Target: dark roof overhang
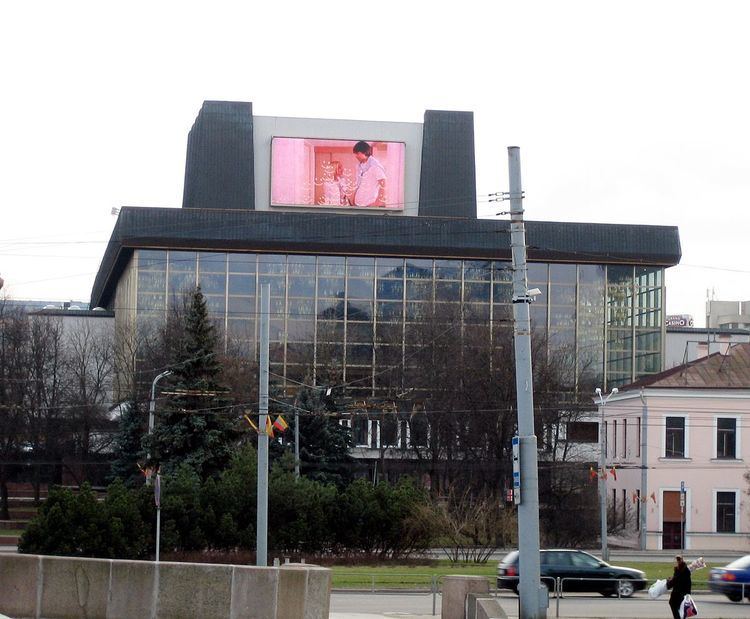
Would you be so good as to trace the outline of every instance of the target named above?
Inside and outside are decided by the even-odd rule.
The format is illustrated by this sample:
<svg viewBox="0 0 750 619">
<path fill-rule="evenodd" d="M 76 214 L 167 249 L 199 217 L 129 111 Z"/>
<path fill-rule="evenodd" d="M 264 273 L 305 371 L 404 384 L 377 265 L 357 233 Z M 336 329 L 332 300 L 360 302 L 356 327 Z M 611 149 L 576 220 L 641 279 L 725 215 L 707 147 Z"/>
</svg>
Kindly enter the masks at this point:
<svg viewBox="0 0 750 619">
<path fill-rule="evenodd" d="M 311 211 L 266 211 L 133 207 L 122 207 L 104 255 L 92 291 L 91 306 L 108 306 L 118 280 L 135 248 L 174 248 L 210 251 L 244 251 L 395 256 L 510 260 L 510 222 L 505 220 L 389 215 L 323 213 Z M 536 261 L 667 266 L 678 264 L 681 254 L 678 230 L 676 226 L 657 226 L 527 221 L 526 228 L 529 261 Z"/>
</svg>

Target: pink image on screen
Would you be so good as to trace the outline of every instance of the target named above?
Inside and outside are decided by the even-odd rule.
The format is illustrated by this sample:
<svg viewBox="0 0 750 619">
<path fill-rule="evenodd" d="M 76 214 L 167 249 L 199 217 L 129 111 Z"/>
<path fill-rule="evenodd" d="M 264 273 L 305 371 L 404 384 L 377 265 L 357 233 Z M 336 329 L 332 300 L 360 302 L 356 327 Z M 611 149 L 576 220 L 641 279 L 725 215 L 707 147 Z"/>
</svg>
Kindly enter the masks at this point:
<svg viewBox="0 0 750 619">
<path fill-rule="evenodd" d="M 333 140 L 275 137 L 272 142 L 271 205 L 352 208 L 356 209 L 365 208 L 399 210 L 404 209 L 404 176 L 405 144 L 398 142 L 384 142 L 361 140 Z"/>
</svg>

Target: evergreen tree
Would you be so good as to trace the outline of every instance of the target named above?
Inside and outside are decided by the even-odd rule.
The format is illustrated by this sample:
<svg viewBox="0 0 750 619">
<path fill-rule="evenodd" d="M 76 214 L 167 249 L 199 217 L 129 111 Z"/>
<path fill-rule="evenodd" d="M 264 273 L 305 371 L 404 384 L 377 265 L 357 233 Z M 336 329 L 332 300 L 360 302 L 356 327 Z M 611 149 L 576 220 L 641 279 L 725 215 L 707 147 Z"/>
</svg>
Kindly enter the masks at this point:
<svg viewBox="0 0 750 619">
<path fill-rule="evenodd" d="M 295 406 L 300 409 L 298 417 L 300 424 L 300 472 L 308 478 L 326 483 L 335 483 L 339 485 L 351 480 L 353 471 L 353 459 L 348 451 L 353 445 L 350 429 L 340 424 L 334 413 L 337 409 L 336 403 L 332 395 L 327 395 L 324 388 L 311 389 L 303 388 L 297 397 Z M 289 449 L 293 451 L 293 422 L 290 420 Z M 287 415 L 293 420 L 294 408 Z"/>
<path fill-rule="evenodd" d="M 171 366 L 173 373 L 168 379 L 170 393 L 158 411 L 154 432 L 148 443 L 152 456 L 152 465 L 158 465 L 162 473 L 170 474 L 182 465 L 188 465 L 202 479 L 217 475 L 230 461 L 239 433 L 225 389 L 219 383 L 220 365 L 215 355 L 218 341 L 215 329 L 209 319 L 204 297 L 199 287 L 191 294 L 184 320 L 184 328 L 178 332 L 177 341 L 170 348 L 174 351 Z"/>
<path fill-rule="evenodd" d="M 113 478 L 119 478 L 129 487 L 136 487 L 143 484 L 143 477 L 138 467 L 138 463 L 143 460 L 144 454 L 142 443 L 145 425 L 143 415 L 136 402 L 131 400 L 122 405 L 118 431 L 115 441 L 115 458 L 111 466 L 111 474 Z"/>
</svg>

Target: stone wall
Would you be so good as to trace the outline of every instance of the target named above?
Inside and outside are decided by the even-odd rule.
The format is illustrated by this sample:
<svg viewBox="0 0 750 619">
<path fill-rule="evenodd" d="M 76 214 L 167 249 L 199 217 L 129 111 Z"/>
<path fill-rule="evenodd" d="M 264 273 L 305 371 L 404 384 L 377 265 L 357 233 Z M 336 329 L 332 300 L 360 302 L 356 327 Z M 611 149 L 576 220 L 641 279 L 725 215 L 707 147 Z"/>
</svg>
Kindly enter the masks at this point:
<svg viewBox="0 0 750 619">
<path fill-rule="evenodd" d="M 286 565 L 276 568 L 229 565 L 135 561 L 60 557 L 14 554 L 0 554 L 0 613 L 19 619 L 31 618 L 54 619 L 131 619 L 135 618 L 156 619 L 188 617 L 241 619 L 326 619 L 329 613 L 331 573 L 328 569 L 303 565 Z"/>
</svg>

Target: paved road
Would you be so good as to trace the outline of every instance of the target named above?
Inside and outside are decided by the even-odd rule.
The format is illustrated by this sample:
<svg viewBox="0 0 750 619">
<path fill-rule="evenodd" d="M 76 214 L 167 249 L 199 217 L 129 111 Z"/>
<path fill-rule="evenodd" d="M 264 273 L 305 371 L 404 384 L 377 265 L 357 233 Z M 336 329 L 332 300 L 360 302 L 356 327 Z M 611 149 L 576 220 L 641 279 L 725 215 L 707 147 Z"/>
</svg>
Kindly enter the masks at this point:
<svg viewBox="0 0 750 619">
<path fill-rule="evenodd" d="M 432 596 L 428 594 L 395 594 L 335 593 L 331 597 L 331 619 L 377 619 L 381 618 L 426 619 L 432 617 Z M 600 618 L 653 619 L 670 617 L 666 596 L 654 601 L 644 594 L 637 594 L 633 598 L 620 600 L 613 598 L 593 597 L 581 595 L 570 595 L 560 600 L 559 617 L 569 619 Z M 707 593 L 699 593 L 694 596 L 699 612 L 700 619 L 747 619 L 750 615 L 750 604 L 746 602 L 737 604 L 729 602 L 725 597 Z M 518 617 L 518 597 L 509 595 L 501 595 L 498 599 L 509 617 Z M 556 600 L 551 598 L 547 617 L 552 619 L 558 616 Z M 441 596 L 437 596 L 436 611 L 440 613 Z"/>
</svg>

